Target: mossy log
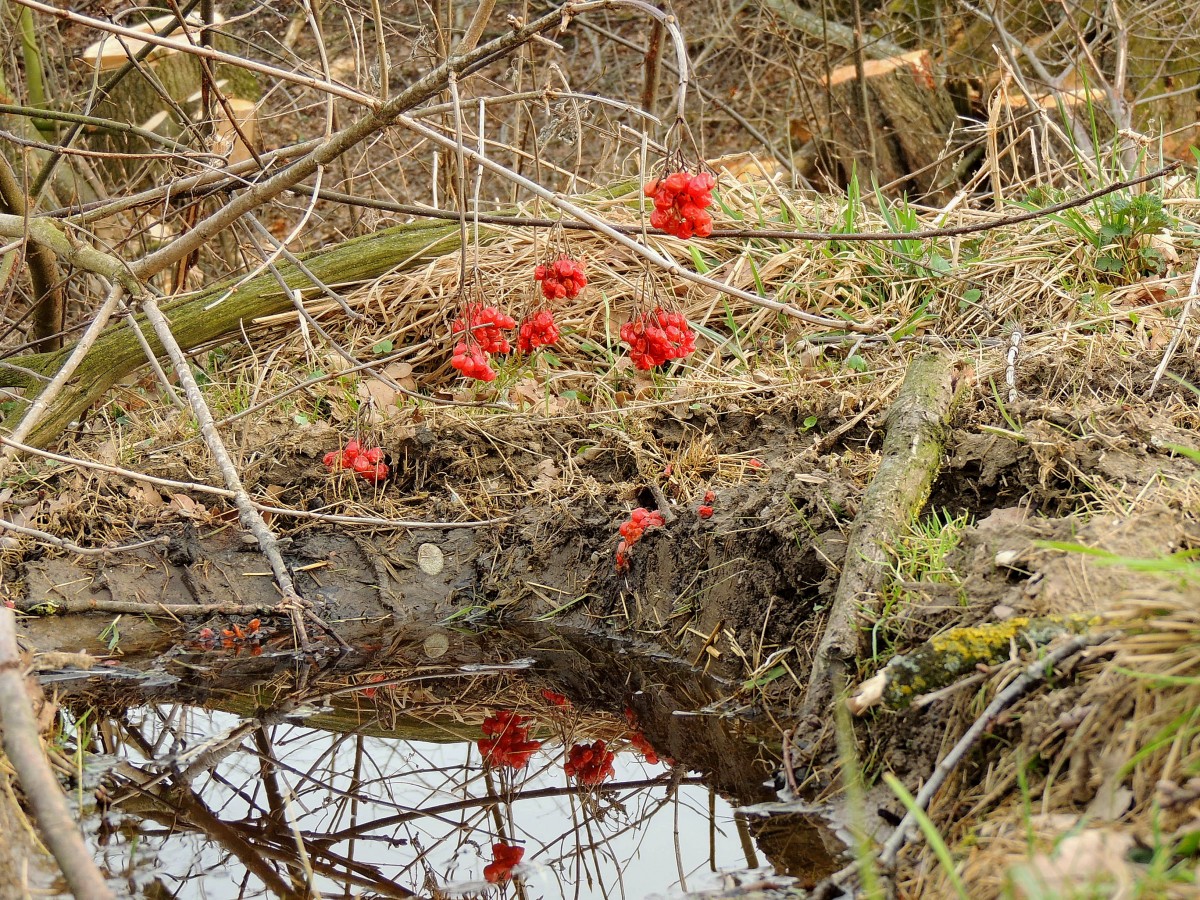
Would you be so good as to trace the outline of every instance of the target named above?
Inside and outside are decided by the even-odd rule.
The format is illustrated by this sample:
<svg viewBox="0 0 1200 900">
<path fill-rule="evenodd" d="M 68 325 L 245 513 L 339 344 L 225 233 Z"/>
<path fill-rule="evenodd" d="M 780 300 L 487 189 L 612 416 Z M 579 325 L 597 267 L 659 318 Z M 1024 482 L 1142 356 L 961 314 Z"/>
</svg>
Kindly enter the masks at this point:
<svg viewBox="0 0 1200 900">
<path fill-rule="evenodd" d="M 1043 647 L 1062 634 L 1081 634 L 1100 624 L 1100 617 L 1079 614 L 1036 618 L 1016 617 L 1004 621 L 954 629 L 932 638 L 909 653 L 892 658 L 885 668 L 859 686 L 846 703 L 855 716 L 880 703 L 892 709 L 904 709 L 922 695 L 945 688 L 971 674 L 980 666 L 994 666 L 1007 662 L 1014 648 Z"/>
<path fill-rule="evenodd" d="M 888 571 L 889 547 L 895 545 L 900 532 L 923 508 L 941 465 L 951 412 L 963 382 L 954 361 L 940 355 L 923 355 L 912 360 L 896 399 L 885 418 L 886 431 L 879 468 L 863 496 L 849 538 L 846 560 L 810 675 L 804 708 L 807 715 L 820 715 L 835 694 L 846 686 L 849 672 L 860 651 L 864 636 L 859 623 L 860 611 L 871 617 L 879 613 L 880 593 Z"/>
<path fill-rule="evenodd" d="M 345 285 L 374 279 L 390 271 L 411 269 L 461 246 L 458 224 L 419 222 L 381 230 L 302 257 L 307 268 L 325 284 Z M 212 305 L 237 283 L 232 279 L 161 305 L 181 346 L 186 350 L 216 341 L 250 326 L 254 320 L 294 308 L 291 298 L 283 292 L 273 274 L 263 274 L 236 288 L 227 299 Z M 57 398 L 28 441 L 41 448 L 52 444 L 71 423 L 106 394 L 118 381 L 147 362 L 135 333 L 125 321 L 107 327 L 78 369 L 71 385 Z M 56 373 L 73 350 L 73 344 L 57 351 L 12 359 L 13 367 L 0 368 L 0 387 L 23 388 L 29 400 L 43 382 L 38 376 L 49 377 Z M 277 266 L 289 288 L 310 295 L 320 293 L 307 276 L 291 264 L 281 263 Z M 139 315 L 136 322 L 155 354 L 163 355 L 163 349 L 149 324 Z M 24 405 L 9 414 L 9 422 L 16 422 L 24 411 Z"/>
</svg>

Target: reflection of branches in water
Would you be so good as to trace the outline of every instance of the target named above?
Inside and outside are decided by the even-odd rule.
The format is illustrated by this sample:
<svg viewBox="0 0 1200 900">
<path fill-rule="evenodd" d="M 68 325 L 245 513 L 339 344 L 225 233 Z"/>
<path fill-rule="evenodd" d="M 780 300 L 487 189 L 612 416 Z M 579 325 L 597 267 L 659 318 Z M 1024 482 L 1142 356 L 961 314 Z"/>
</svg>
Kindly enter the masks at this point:
<svg viewBox="0 0 1200 900">
<path fill-rule="evenodd" d="M 142 845 L 135 860 L 133 844 L 109 850 L 132 858 L 112 861 L 112 870 L 145 866 L 144 855 L 154 855 L 152 869 L 169 874 L 189 897 L 213 888 L 185 885 L 216 877 L 239 881 L 236 896 L 311 896 L 315 891 L 368 890 L 386 898 L 437 892 L 466 877 L 478 878 L 477 858 L 488 860 L 493 841 L 526 846 L 525 861 L 552 872 L 566 896 L 581 890 L 604 896 L 624 896 L 624 856 L 640 852 L 641 838 L 618 845 L 614 841 L 644 826 L 671 802 L 679 785 L 698 782 L 665 773 L 655 778 L 630 778 L 602 789 L 563 783 L 560 754 L 542 752 L 542 767 L 516 773 L 483 769 L 473 743 L 440 744 L 320 731 L 282 721 L 284 713 L 260 711 L 255 720 L 238 723 L 224 714 L 173 705 L 122 714 L 93 726 L 103 747 L 120 760 L 110 773 L 113 808 L 170 828 L 164 836 L 139 827 Z M 101 831 L 100 845 L 110 846 L 113 830 Z M 459 892 L 479 889 L 478 881 L 458 884 Z M 512 885 L 522 899 L 526 891 L 519 878 Z"/>
</svg>

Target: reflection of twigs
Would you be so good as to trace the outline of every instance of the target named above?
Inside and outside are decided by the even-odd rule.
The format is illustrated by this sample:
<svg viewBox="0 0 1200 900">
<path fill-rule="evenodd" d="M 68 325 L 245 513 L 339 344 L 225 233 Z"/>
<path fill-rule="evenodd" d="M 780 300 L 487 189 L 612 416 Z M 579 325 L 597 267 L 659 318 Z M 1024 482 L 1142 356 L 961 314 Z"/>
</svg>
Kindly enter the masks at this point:
<svg viewBox="0 0 1200 900">
<path fill-rule="evenodd" d="M 34 813 L 43 841 L 53 854 L 75 897 L 102 900 L 114 897 L 86 847 L 57 781 L 45 757 L 24 681 L 24 671 L 16 641 L 15 615 L 11 609 L 0 608 L 0 723 L 3 727 L 4 750 L 17 773 L 22 788 Z"/>
<path fill-rule="evenodd" d="M 1101 632 L 1075 637 L 1031 664 L 1015 679 L 997 695 L 947 755 L 940 761 L 916 797 L 914 807 L 910 809 L 884 845 L 879 857 L 880 865 L 889 869 L 894 868 L 897 856 L 907 841 L 907 836 L 916 820 L 916 810 L 924 811 L 942 785 L 998 715 L 1016 700 L 1052 674 L 1055 666 L 1084 649 L 1108 640 L 1115 632 Z"/>
<path fill-rule="evenodd" d="M 176 784 L 166 790 L 156 786 L 162 777 L 146 776 L 147 780 L 140 781 L 133 775 L 142 776 L 142 772 L 131 766 L 122 766 L 121 771 L 137 792 L 162 805 L 171 817 L 170 824 L 173 829 L 185 824 L 189 824 L 212 841 L 228 850 L 251 873 L 261 880 L 267 888 L 281 898 L 296 896 L 287 883 L 275 869 L 267 863 L 258 847 L 249 841 L 232 825 L 222 821 L 185 784 Z M 132 738 L 136 733 L 129 729 L 128 733 Z"/>
<path fill-rule="evenodd" d="M 457 811 L 487 806 L 500 801 L 495 798 L 486 796 L 465 799 L 391 815 L 322 836 L 315 844 L 332 844 L 351 839 L 370 832 L 411 821 Z M 676 784 L 703 784 L 703 778 L 685 778 L 677 783 L 668 776 L 609 784 L 605 786 L 605 790 L 624 790 L 654 787 L 672 787 Z M 594 792 L 597 788 L 587 785 L 574 785 L 570 786 L 521 791 L 515 800 L 528 800 L 575 795 Z"/>
</svg>

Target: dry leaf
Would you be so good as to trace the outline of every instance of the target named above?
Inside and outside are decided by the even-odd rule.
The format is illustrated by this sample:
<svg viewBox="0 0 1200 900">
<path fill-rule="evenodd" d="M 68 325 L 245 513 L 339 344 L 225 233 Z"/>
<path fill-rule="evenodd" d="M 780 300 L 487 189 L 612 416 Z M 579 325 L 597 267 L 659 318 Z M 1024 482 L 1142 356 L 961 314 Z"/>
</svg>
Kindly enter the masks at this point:
<svg viewBox="0 0 1200 900">
<path fill-rule="evenodd" d="M 182 517 L 195 520 L 207 518 L 208 512 L 206 507 L 184 494 L 179 493 L 171 495 L 170 507 Z"/>
<path fill-rule="evenodd" d="M 1086 888 L 1101 888 L 1108 900 L 1127 900 L 1132 897 L 1137 877 L 1137 867 L 1126 859 L 1126 854 L 1134 845 L 1133 835 L 1109 830 L 1090 829 L 1081 833 L 1064 837 L 1052 854 L 1040 854 L 1012 875 L 1016 889 L 1015 896 L 1036 900 L 1078 895 Z"/>
<path fill-rule="evenodd" d="M 165 505 L 160 492 L 147 483 L 138 482 L 128 488 L 128 496 L 144 507 L 151 510 L 159 510 Z"/>
</svg>

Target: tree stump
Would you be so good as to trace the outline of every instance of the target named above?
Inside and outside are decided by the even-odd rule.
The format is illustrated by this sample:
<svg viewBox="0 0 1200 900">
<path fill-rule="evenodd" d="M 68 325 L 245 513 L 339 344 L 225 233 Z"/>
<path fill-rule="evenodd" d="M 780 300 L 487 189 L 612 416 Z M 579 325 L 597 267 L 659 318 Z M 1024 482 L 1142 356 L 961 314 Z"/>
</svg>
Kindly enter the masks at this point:
<svg viewBox="0 0 1200 900">
<path fill-rule="evenodd" d="M 871 176 L 890 193 L 937 198 L 952 189 L 952 160 L 945 157 L 957 117 L 950 95 L 935 77 L 929 51 L 920 50 L 882 59 L 863 60 L 861 82 L 857 63 L 833 69 L 805 118 L 793 123 L 793 135 L 806 131 L 813 135 L 807 155 L 832 183 L 842 188 L 855 173 L 864 184 Z"/>
<path fill-rule="evenodd" d="M 92 115 L 139 127 L 187 144 L 227 156 L 232 163 L 249 157 L 249 150 L 237 136 L 237 129 L 252 142 L 257 139 L 256 102 L 261 90 L 252 72 L 223 63 L 209 63 L 218 87 L 227 99 L 238 128 L 234 129 L 224 108 L 211 96 L 208 121 L 202 118 L 200 104 L 205 78 L 200 57 L 161 45 L 153 49 L 136 71 L 130 73 L 92 111 Z M 101 79 L 125 64 L 146 45 L 140 40 L 107 35 L 84 50 L 76 61 L 84 71 Z M 103 163 L 118 183 L 136 184 L 155 181 L 165 169 L 165 163 L 134 157 L 111 157 Z M 123 154 L 162 153 L 164 148 L 131 133 L 94 129 L 91 134 L 91 147 Z M 173 16 L 163 16 L 135 25 L 135 30 L 149 33 L 159 31 L 171 23 Z M 218 34 L 213 41 L 218 50 L 237 52 L 238 46 L 228 37 Z M 199 41 L 203 22 L 194 14 L 187 19 L 194 40 Z M 184 42 L 183 32 L 178 29 L 168 36 Z M 218 14 L 213 21 L 219 26 L 224 20 Z M 191 129 L 203 135 L 203 143 L 197 136 Z"/>
</svg>

